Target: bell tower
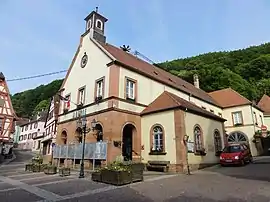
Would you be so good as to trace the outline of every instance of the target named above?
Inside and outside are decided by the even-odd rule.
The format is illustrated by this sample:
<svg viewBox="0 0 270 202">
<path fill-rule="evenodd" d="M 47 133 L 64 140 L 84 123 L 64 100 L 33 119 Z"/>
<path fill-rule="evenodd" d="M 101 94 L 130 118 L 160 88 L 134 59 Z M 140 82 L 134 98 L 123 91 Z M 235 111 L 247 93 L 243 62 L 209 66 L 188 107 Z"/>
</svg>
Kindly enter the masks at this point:
<svg viewBox="0 0 270 202">
<path fill-rule="evenodd" d="M 6 141 L 10 139 L 10 135 L 14 132 L 14 122 L 16 119 L 16 115 L 12 105 L 10 95 L 5 78 L 5 77 L 1 71 L 0 74 L 0 142 L 5 140 Z"/>
<path fill-rule="evenodd" d="M 98 13 L 98 7 L 96 7 L 96 10 L 91 12 L 84 20 L 86 21 L 86 32 L 89 31 L 90 33 L 90 38 L 92 38 L 100 42 L 105 43 L 106 41 L 106 37 L 104 34 L 105 27 L 105 23 L 106 23 L 108 19 L 105 18 L 105 17 Z"/>
</svg>

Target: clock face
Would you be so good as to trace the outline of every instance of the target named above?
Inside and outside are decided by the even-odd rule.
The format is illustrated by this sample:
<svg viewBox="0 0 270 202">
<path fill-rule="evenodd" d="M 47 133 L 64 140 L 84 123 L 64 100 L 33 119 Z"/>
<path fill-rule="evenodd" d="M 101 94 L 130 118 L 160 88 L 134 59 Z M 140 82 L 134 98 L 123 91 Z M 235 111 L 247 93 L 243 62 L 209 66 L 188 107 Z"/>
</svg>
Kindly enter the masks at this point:
<svg viewBox="0 0 270 202">
<path fill-rule="evenodd" d="M 81 60 L 81 66 L 83 69 L 86 65 L 88 60 L 88 57 L 86 53 L 84 53 L 84 55 Z"/>
</svg>

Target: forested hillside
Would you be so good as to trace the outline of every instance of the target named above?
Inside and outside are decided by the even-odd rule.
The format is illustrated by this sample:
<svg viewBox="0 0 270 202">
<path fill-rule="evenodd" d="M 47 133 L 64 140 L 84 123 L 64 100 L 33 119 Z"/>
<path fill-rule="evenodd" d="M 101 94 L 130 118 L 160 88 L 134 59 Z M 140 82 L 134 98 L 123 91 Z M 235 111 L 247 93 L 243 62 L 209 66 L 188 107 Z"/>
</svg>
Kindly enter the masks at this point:
<svg viewBox="0 0 270 202">
<path fill-rule="evenodd" d="M 249 99 L 258 101 L 264 93 L 270 94 L 270 42 L 262 45 L 252 47 L 245 49 L 227 52 L 218 52 L 208 53 L 188 58 L 169 61 L 160 64 L 158 65 L 174 74 L 192 83 L 193 83 L 193 74 L 198 73 L 200 80 L 200 87 L 204 90 L 208 92 L 229 87 L 234 89 Z"/>
<path fill-rule="evenodd" d="M 240 50 L 225 52 L 220 52 L 208 53 L 188 58 L 169 61 L 159 64 L 158 65 L 168 71 L 192 83 L 193 83 L 193 74 L 198 73 L 200 80 L 200 87 L 204 90 L 208 92 L 229 87 L 234 89 L 249 99 L 258 101 L 264 93 L 270 94 L 270 43 L 269 43 Z M 56 80 L 47 85 L 42 85 L 34 89 L 18 93 L 12 96 L 12 101 L 15 109 L 18 116 L 23 117 L 30 117 L 42 109 L 45 109 L 49 104 L 49 100 L 59 89 L 63 81 L 64 80 Z"/>
<path fill-rule="evenodd" d="M 56 80 L 46 85 L 41 85 L 34 89 L 28 90 L 23 92 L 17 93 L 12 96 L 11 97 L 14 109 L 19 117 L 31 118 L 35 114 L 43 109 L 47 109 L 49 105 L 49 101 L 52 96 L 55 95 L 60 88 L 63 81 L 64 80 Z"/>
</svg>

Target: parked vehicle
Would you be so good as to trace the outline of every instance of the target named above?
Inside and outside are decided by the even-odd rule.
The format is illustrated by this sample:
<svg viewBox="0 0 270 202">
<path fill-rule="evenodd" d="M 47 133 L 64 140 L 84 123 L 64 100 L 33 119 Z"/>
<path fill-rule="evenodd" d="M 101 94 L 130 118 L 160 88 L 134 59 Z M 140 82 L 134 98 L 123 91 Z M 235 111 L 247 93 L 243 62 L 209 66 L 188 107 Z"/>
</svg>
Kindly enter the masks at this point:
<svg viewBox="0 0 270 202">
<path fill-rule="evenodd" d="M 231 144 L 225 147 L 222 152 L 220 156 L 220 163 L 222 166 L 229 165 L 243 165 L 247 163 L 249 163 L 253 161 L 253 158 L 250 149 L 247 145 L 243 143 L 238 143 L 240 144 Z"/>
</svg>

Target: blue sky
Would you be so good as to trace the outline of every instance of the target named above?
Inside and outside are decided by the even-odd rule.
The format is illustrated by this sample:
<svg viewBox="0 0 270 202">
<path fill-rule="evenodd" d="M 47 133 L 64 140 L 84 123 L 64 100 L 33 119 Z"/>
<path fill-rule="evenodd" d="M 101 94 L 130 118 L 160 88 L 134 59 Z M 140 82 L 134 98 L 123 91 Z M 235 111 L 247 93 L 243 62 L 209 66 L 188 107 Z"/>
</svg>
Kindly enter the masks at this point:
<svg viewBox="0 0 270 202">
<path fill-rule="evenodd" d="M 106 25 L 106 34 L 108 42 L 118 46 L 125 44 L 130 45 L 132 49 L 139 51 L 156 62 L 191 56 L 207 52 L 237 49 L 259 44 L 270 41 L 270 27 L 268 26 L 270 17 L 270 0 L 209 0 L 205 1 L 195 0 L 139 0 L 133 1 L 119 0 L 115 1 L 109 0 L 35 0 L 0 0 L 0 69 L 5 75 L 7 79 L 17 78 L 67 69 L 77 48 L 80 36 L 84 32 L 85 26 L 84 18 L 98 5 L 100 13 L 109 19 Z M 64 77 L 65 73 L 58 75 L 29 80 L 9 82 L 9 87 L 12 94 L 47 83 L 55 79 Z"/>
</svg>

